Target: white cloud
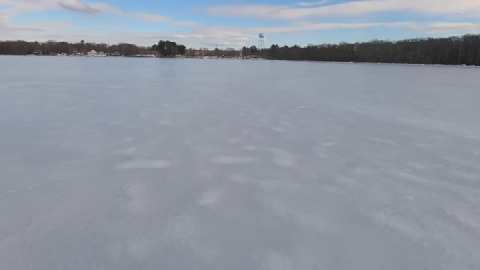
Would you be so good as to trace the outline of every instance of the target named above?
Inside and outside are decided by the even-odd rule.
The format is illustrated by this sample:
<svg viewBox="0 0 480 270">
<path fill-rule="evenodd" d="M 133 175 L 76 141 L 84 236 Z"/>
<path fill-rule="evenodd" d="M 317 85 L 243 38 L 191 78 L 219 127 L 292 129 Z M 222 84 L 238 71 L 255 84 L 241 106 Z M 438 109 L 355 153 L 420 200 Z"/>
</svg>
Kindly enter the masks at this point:
<svg viewBox="0 0 480 270">
<path fill-rule="evenodd" d="M 159 22 L 163 23 L 168 22 L 181 24 L 185 22 L 176 22 L 172 19 L 162 15 L 151 13 L 137 13 L 125 12 L 118 8 L 107 3 L 101 2 L 87 3 L 80 0 L 0 0 L 0 5 L 5 5 L 11 7 L 6 11 L 4 11 L 6 16 L 10 18 L 16 15 L 24 13 L 47 10 L 64 9 L 76 12 L 89 14 L 100 13 L 110 14 L 123 17 L 137 19 L 149 22 Z"/>
<path fill-rule="evenodd" d="M 455 31 L 466 31 L 470 32 L 479 33 L 480 31 L 480 23 L 462 22 L 436 22 L 438 23 L 418 24 L 412 24 L 407 27 L 408 29 L 413 30 L 420 31 L 431 34 L 438 33 L 450 32 Z"/>
<path fill-rule="evenodd" d="M 110 14 L 127 18 L 132 18 L 141 20 L 149 22 L 159 22 L 163 23 L 168 22 L 172 22 L 174 21 L 170 18 L 158 14 L 148 13 L 134 13 L 122 11 L 122 10 L 116 7 L 106 3 L 92 3 L 88 6 L 103 13 Z"/>
<path fill-rule="evenodd" d="M 428 23 L 406 22 L 389 22 L 387 23 L 317 23 L 299 24 L 297 25 L 284 27 L 256 28 L 250 29 L 270 33 L 302 32 L 335 29 L 353 29 L 377 27 L 398 28 L 417 31 L 421 31 L 427 33 L 445 33 L 455 31 L 459 31 L 480 32 L 480 23 L 462 22 L 438 22 Z"/>
<path fill-rule="evenodd" d="M 316 6 L 325 4 L 329 2 L 329 0 L 321 0 L 323 1 L 311 2 L 299 2 L 298 5 L 302 7 L 305 7 Z"/>
<path fill-rule="evenodd" d="M 57 33 L 67 30 L 75 29 L 77 27 L 71 24 L 60 22 L 44 22 L 36 24 L 23 26 L 14 25 L 4 18 L 0 18 L 0 36 L 2 40 L 26 40 L 33 41 L 38 40 L 43 41 L 49 39 L 48 36 Z M 42 37 L 40 39 L 37 37 Z"/>
<path fill-rule="evenodd" d="M 127 16 L 145 21 L 152 22 L 170 22 L 171 20 L 171 19 L 161 15 L 146 13 L 130 13 L 132 14 L 127 14 Z"/>
<path fill-rule="evenodd" d="M 94 8 L 93 8 L 87 4 L 78 0 L 63 0 L 59 2 L 59 4 L 60 6 L 65 9 L 77 12 L 86 13 L 95 13 L 100 12 L 100 11 Z"/>
<path fill-rule="evenodd" d="M 340 16 L 363 16 L 375 13 L 401 11 L 408 11 L 428 15 L 471 16 L 476 18 L 480 17 L 480 1 L 476 0 L 458 0 L 454 1 L 450 0 L 368 0 L 366 1 L 355 1 L 337 4 L 325 5 L 321 6 L 305 5 L 298 7 L 283 5 L 233 5 L 215 6 L 204 9 L 207 14 L 223 17 L 248 18 L 279 20 L 289 20 L 319 17 Z"/>
</svg>

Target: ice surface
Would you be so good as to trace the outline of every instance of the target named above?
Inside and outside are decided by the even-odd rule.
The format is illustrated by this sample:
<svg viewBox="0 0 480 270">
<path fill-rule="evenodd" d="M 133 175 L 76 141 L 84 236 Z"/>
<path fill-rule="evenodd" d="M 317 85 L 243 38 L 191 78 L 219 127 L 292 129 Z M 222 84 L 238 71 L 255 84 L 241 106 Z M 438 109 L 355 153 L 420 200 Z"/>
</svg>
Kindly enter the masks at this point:
<svg viewBox="0 0 480 270">
<path fill-rule="evenodd" d="M 480 269 L 480 68 L 457 67 L 262 61 L 42 57 L 0 57 L 0 269 L 276 269 L 363 269 L 367 270 L 404 269 Z"/>
</svg>

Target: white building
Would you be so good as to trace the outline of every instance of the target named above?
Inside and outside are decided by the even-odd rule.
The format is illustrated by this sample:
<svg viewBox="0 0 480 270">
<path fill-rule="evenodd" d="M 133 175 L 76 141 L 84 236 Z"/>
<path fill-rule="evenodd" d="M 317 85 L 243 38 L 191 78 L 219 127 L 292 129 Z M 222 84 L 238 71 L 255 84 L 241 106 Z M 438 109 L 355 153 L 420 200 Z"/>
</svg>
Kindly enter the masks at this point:
<svg viewBox="0 0 480 270">
<path fill-rule="evenodd" d="M 87 56 L 98 56 L 98 52 L 94 51 L 96 50 L 92 50 L 87 52 Z"/>
</svg>

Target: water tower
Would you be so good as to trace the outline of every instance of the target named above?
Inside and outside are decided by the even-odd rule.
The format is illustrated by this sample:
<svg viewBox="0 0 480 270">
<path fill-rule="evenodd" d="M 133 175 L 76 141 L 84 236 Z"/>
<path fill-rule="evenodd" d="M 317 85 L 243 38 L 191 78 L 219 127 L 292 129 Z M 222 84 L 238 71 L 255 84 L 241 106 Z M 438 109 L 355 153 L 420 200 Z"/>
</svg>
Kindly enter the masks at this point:
<svg viewBox="0 0 480 270">
<path fill-rule="evenodd" d="M 258 46 L 258 50 L 263 50 L 265 46 L 264 41 L 265 41 L 265 37 L 263 33 L 260 33 L 259 35 Z"/>
</svg>

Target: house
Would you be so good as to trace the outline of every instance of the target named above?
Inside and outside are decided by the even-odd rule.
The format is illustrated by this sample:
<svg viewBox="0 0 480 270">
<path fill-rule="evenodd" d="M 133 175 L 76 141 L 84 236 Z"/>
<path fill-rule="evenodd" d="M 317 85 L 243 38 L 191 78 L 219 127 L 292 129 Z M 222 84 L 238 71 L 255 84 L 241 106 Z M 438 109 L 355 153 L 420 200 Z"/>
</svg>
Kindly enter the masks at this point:
<svg viewBox="0 0 480 270">
<path fill-rule="evenodd" d="M 92 50 L 87 52 L 87 56 L 98 56 L 98 52 L 94 51 L 96 50 Z"/>
<path fill-rule="evenodd" d="M 87 52 L 87 56 L 96 57 L 106 57 L 107 55 L 106 53 L 102 51 L 98 52 L 94 50 L 89 51 Z"/>
</svg>

